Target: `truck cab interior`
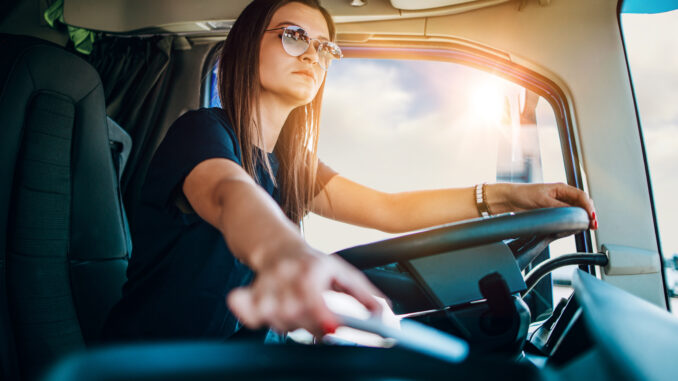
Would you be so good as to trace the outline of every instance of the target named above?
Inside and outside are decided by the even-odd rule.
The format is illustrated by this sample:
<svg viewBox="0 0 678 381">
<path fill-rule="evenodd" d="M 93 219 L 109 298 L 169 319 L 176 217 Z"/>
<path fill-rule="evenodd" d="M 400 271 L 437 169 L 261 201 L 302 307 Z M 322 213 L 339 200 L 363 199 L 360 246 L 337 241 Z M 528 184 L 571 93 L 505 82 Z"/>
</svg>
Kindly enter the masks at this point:
<svg viewBox="0 0 678 381">
<path fill-rule="evenodd" d="M 405 146 L 390 140 L 363 153 L 385 157 L 364 176 L 400 177 L 406 189 L 487 181 L 541 182 L 562 181 L 586 191 L 594 200 L 601 227 L 589 232 L 589 216 L 580 208 L 553 208 L 469 220 L 397 236 L 352 230 L 309 216 L 303 230 L 312 243 L 356 266 L 393 301 L 394 324 L 349 313 L 342 319 L 347 330 L 316 343 L 301 332 L 291 333 L 283 344 L 265 344 L 259 336 L 244 334 L 226 342 L 196 341 L 101 344 L 99 336 L 105 317 L 121 295 L 128 259 L 135 252 L 129 231 L 150 159 L 173 121 L 188 110 L 218 105 L 214 70 L 217 53 L 235 19 L 250 1 L 10 0 L 0 4 L 0 242 L 0 373 L 5 380 L 306 379 L 479 379 L 566 380 L 581 378 L 674 380 L 678 375 L 678 364 L 672 361 L 678 322 L 671 309 L 647 158 L 620 19 L 622 13 L 663 13 L 678 9 L 676 1 L 554 0 L 322 0 L 334 19 L 344 57 L 328 74 L 324 115 L 319 146 L 320 157 L 349 174 L 360 162 L 340 162 L 348 149 L 359 151 L 361 142 L 383 133 L 374 101 L 389 100 L 396 110 L 383 109 L 399 118 L 425 115 L 426 127 L 402 124 L 387 133 L 404 137 Z M 404 166 L 394 165 L 391 156 L 414 160 L 402 152 L 410 151 L 424 162 L 439 161 L 441 166 L 430 178 L 402 175 Z M 450 110 L 475 107 L 468 99 L 480 99 L 479 121 L 456 118 Z M 331 130 L 334 121 L 352 125 L 351 130 Z M 437 182 L 441 172 L 454 174 L 444 183 Z M 430 86 L 419 93 L 422 72 Z M 572 275 L 563 280 L 559 272 L 568 265 Z M 369 83 L 374 73 L 385 74 L 381 82 Z M 443 110 L 433 118 L 429 109 L 435 105 Z M 457 129 L 458 124 L 473 125 L 473 131 Z M 352 119 L 355 115 L 372 114 L 371 119 Z M 335 244 L 340 231 L 349 238 Z M 368 340 L 351 338 L 359 330 Z"/>
</svg>

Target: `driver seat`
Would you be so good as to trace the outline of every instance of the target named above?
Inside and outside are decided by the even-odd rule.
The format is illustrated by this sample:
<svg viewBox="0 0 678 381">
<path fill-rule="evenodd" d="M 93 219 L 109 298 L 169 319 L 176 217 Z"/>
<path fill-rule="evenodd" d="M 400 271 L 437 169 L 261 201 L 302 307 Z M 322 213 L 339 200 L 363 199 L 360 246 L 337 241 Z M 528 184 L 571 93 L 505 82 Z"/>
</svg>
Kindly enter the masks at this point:
<svg viewBox="0 0 678 381">
<path fill-rule="evenodd" d="M 67 354 L 97 342 L 101 326 L 111 307 L 120 297 L 131 246 L 123 212 L 115 163 L 111 154 L 112 136 L 106 114 L 103 89 L 97 71 L 85 61 L 54 44 L 31 37 L 0 34 L 0 47 L 3 53 L 0 62 L 0 217 L 0 310 L 0 379 L 36 379 L 56 360 Z"/>
</svg>

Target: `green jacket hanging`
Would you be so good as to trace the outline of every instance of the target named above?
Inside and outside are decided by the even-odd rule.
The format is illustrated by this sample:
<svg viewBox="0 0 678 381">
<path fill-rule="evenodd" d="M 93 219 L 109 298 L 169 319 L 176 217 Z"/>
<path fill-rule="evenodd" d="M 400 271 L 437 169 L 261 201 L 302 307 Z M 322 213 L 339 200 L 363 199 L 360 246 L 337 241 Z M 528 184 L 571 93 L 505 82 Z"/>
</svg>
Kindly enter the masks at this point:
<svg viewBox="0 0 678 381">
<path fill-rule="evenodd" d="M 93 44 L 97 37 L 95 32 L 89 30 L 68 25 L 64 21 L 63 12 L 64 0 L 56 0 L 44 13 L 44 17 L 47 23 L 54 29 L 56 21 L 57 21 L 66 26 L 70 40 L 74 43 L 75 50 L 82 54 L 88 55 L 92 52 Z"/>
</svg>

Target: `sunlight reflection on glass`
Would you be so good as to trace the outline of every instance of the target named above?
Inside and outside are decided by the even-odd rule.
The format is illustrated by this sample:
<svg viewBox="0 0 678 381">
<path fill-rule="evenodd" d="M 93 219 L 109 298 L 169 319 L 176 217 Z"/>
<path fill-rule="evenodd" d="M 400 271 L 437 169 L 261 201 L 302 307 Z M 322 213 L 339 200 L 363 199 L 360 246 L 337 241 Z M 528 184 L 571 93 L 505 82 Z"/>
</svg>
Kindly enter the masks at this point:
<svg viewBox="0 0 678 381">
<path fill-rule="evenodd" d="M 472 91 L 469 101 L 470 103 L 469 112 L 474 120 L 478 121 L 487 126 L 494 127 L 499 127 L 501 122 L 504 111 L 504 97 L 501 87 L 494 83 L 488 82 L 482 84 Z"/>
</svg>

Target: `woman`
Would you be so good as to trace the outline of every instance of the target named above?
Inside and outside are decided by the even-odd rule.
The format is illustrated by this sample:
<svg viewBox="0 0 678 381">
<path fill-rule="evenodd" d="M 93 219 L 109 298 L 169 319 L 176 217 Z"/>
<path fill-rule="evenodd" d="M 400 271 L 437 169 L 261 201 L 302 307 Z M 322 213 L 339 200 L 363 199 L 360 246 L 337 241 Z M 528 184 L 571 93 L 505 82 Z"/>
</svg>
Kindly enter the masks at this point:
<svg viewBox="0 0 678 381">
<path fill-rule="evenodd" d="M 135 252 L 130 261 L 123 297 L 109 317 L 105 330 L 106 337 L 129 340 L 166 338 L 229 337 L 239 328 L 238 320 L 250 328 L 269 326 L 280 332 L 302 327 L 319 336 L 335 330 L 339 322 L 321 298 L 325 289 L 348 293 L 375 313 L 381 308 L 374 296 L 382 295 L 360 272 L 338 258 L 318 252 L 305 243 L 298 229 L 299 220 L 309 211 L 341 221 L 391 232 L 401 232 L 479 216 L 486 212 L 499 213 L 543 207 L 575 205 L 585 208 L 591 216 L 591 228 L 598 226 L 591 201 L 583 192 L 562 184 L 534 185 L 493 184 L 481 187 L 387 194 L 361 186 L 339 175 L 317 160 L 316 147 L 320 106 L 325 75 L 332 59 L 341 57 L 340 49 L 332 42 L 335 32 L 331 17 L 315 0 L 255 0 L 243 11 L 230 32 L 220 56 L 219 79 L 222 108 L 204 109 L 187 113 L 174 123 L 153 158 L 142 192 L 142 201 L 134 227 Z M 481 191 L 481 203 L 476 204 L 476 189 Z"/>
</svg>

